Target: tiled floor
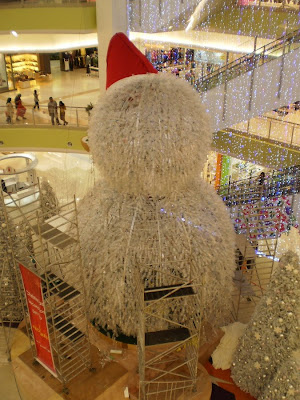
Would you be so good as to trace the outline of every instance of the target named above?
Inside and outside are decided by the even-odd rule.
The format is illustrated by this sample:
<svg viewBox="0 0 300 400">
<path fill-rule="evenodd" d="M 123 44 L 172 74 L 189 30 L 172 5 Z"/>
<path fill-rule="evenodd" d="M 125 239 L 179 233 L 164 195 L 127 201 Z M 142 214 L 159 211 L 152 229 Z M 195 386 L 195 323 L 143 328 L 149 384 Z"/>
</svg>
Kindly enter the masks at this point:
<svg viewBox="0 0 300 400">
<path fill-rule="evenodd" d="M 15 379 L 12 366 L 10 362 L 8 362 L 7 358 L 6 343 L 3 330 L 0 325 L 0 400 L 22 400 L 22 395 L 19 391 Z M 12 333 L 13 336 L 13 332 Z"/>
<path fill-rule="evenodd" d="M 67 107 L 84 107 L 91 102 L 94 104 L 97 100 L 99 95 L 99 81 L 98 76 L 94 74 L 87 76 L 85 69 L 78 69 L 66 72 L 60 71 L 59 61 L 51 61 L 52 78 L 50 81 L 46 80 L 37 80 L 37 86 L 24 89 L 18 89 L 14 91 L 0 94 L 0 106 L 4 106 L 8 97 L 14 98 L 17 93 L 21 93 L 24 105 L 28 108 L 34 106 L 33 96 L 33 92 L 35 89 L 38 91 L 41 105 L 47 105 L 51 95 L 56 101 L 62 100 Z"/>
</svg>

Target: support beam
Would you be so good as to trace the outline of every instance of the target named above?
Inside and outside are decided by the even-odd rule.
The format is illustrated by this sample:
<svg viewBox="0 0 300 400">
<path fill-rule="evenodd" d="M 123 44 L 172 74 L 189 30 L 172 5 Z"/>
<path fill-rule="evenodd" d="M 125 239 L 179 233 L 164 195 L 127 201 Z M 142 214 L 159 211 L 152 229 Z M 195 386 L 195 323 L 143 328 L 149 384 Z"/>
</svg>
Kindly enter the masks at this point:
<svg viewBox="0 0 300 400">
<path fill-rule="evenodd" d="M 99 45 L 98 52 L 99 74 L 100 84 L 100 93 L 105 92 L 106 82 L 106 57 L 108 45 L 111 38 L 115 33 L 119 32 L 128 33 L 127 12 L 126 0 L 97 0 L 96 4 L 97 26 L 98 41 Z M 121 66 L 121 59 L 120 64 Z"/>
</svg>

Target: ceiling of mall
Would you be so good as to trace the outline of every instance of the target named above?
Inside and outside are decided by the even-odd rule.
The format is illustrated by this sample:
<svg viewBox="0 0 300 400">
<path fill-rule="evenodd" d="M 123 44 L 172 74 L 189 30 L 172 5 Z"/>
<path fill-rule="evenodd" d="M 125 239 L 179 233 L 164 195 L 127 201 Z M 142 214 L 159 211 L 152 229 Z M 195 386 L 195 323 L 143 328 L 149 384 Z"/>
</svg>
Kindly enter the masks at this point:
<svg viewBox="0 0 300 400">
<path fill-rule="evenodd" d="M 253 52 L 254 38 L 257 34 L 257 48 L 261 47 L 286 31 L 292 31 L 300 26 L 300 17 L 295 10 L 278 9 L 274 8 L 240 7 L 232 0 L 203 0 L 198 6 L 190 8 L 175 21 L 167 21 L 171 24 L 163 27 L 160 32 L 153 33 L 135 32 L 130 32 L 130 38 L 141 46 L 171 47 L 176 46 L 196 48 L 204 48 L 241 53 Z M 71 7 L 66 9 L 62 7 L 59 13 L 43 8 L 23 9 L 1 9 L 0 24 L 0 52 L 6 53 L 35 52 L 54 52 L 85 47 L 94 47 L 98 45 L 98 40 L 96 30 L 96 13 L 95 8 L 90 7 L 81 14 L 79 9 Z M 9 32 L 15 30 L 19 34 L 16 38 Z M 47 10 L 48 19 L 42 18 Z M 28 14 L 24 19 L 24 12 Z M 57 18 L 58 14 L 62 18 Z"/>
</svg>

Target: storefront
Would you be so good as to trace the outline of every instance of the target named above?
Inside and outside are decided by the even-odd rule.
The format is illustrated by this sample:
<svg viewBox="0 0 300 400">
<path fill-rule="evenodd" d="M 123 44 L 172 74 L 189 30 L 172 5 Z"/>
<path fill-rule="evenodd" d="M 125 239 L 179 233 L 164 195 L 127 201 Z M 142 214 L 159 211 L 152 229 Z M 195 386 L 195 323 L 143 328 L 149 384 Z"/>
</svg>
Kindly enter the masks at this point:
<svg viewBox="0 0 300 400">
<path fill-rule="evenodd" d="M 250 180 L 259 175 L 263 170 L 266 174 L 270 173 L 269 169 L 259 165 L 243 160 L 237 159 L 233 157 L 226 155 L 222 155 L 216 152 L 212 151 L 208 154 L 207 161 L 202 172 L 202 176 L 204 180 L 216 187 L 228 184 L 230 182 L 238 181 L 243 180 Z"/>
<path fill-rule="evenodd" d="M 227 53 L 225 52 L 219 52 L 203 50 L 195 50 L 194 55 L 194 60 L 199 68 L 200 66 L 201 68 L 201 74 L 202 76 L 213 72 L 218 69 L 223 65 L 226 63 Z"/>
<path fill-rule="evenodd" d="M 171 66 L 189 64 L 194 60 L 194 50 L 192 49 L 181 48 L 161 49 L 150 49 L 146 48 L 145 53 L 146 57 L 148 58 L 150 62 L 158 67 L 163 67 L 165 68 Z"/>
<path fill-rule="evenodd" d="M 60 63 L 60 67 L 61 71 L 72 71 L 78 68 L 86 68 L 87 63 L 92 71 L 98 71 L 98 55 L 97 48 L 93 47 L 94 48 L 84 48 L 76 50 L 70 51 L 66 51 L 59 54 Z"/>
<path fill-rule="evenodd" d="M 31 87 L 36 85 L 36 79 L 50 75 L 51 71 L 50 66 L 50 54 L 35 54 L 27 53 L 25 54 L 12 54 L 6 55 L 0 54 L 0 91 L 3 92 L 16 89 L 16 87 L 23 88 Z"/>
<path fill-rule="evenodd" d="M 170 69 L 174 72 L 180 72 L 184 73 L 188 72 L 193 73 L 195 80 L 217 70 L 229 60 L 230 54 L 226 52 L 221 52 L 205 50 L 199 50 L 188 48 L 168 48 L 154 49 L 151 47 L 147 46 L 145 50 L 145 54 L 149 61 L 159 70 Z"/>
<path fill-rule="evenodd" d="M 5 92 L 9 90 L 8 87 L 8 79 L 6 65 L 5 58 L 4 54 L 1 54 L 0 52 L 0 92 Z"/>
</svg>

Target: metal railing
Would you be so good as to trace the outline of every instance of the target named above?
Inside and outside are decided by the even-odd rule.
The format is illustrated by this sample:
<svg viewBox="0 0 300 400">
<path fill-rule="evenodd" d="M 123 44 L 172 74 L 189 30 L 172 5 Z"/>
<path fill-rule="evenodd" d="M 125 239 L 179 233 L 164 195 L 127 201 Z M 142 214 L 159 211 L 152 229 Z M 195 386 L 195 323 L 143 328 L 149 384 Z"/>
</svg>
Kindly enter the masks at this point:
<svg viewBox="0 0 300 400">
<path fill-rule="evenodd" d="M 281 171 L 276 171 L 269 177 L 264 180 L 263 184 L 259 185 L 257 177 L 247 179 L 238 181 L 230 182 L 227 184 L 220 186 L 217 191 L 227 206 L 231 207 L 232 205 L 256 203 L 256 202 L 261 201 L 261 198 L 272 198 L 282 196 L 293 195 L 300 192 L 300 166 L 292 166 L 294 167 L 287 168 Z"/>
<path fill-rule="evenodd" d="M 266 1 L 257 0 L 251 1 L 251 0 L 246 2 L 242 1 L 239 1 L 239 5 L 242 6 L 252 6 L 267 7 L 271 7 L 285 9 L 291 9 L 298 10 L 300 7 L 300 1 L 298 0 L 275 0 L 277 1 L 271 0 L 264 0 Z"/>
<path fill-rule="evenodd" d="M 17 111 L 18 110 L 14 109 L 14 113 L 12 119 L 12 123 L 8 122 L 6 114 L 6 106 L 0 106 L 0 125 L 15 126 L 33 125 L 36 126 L 52 126 L 51 118 L 48 112 L 48 105 L 40 105 L 40 109 L 34 109 L 32 105 L 30 106 L 25 104 L 26 109 L 25 118 L 24 120 L 20 115 L 17 120 Z M 85 108 L 86 107 L 71 107 L 67 106 L 65 117 L 65 120 L 69 123 L 64 127 L 88 127 L 89 119 L 89 115 Z M 64 122 L 59 118 L 59 110 L 58 115 L 59 124 L 63 127 Z M 58 125 L 56 119 L 54 124 Z"/>
<path fill-rule="evenodd" d="M 264 138 L 269 139 L 280 142 L 299 147 L 300 145 L 300 124 L 292 122 L 279 120 L 278 119 L 266 116 L 262 116 L 253 118 L 248 121 L 244 121 L 240 123 L 233 125 L 231 128 L 251 135 L 255 135 Z"/>
<path fill-rule="evenodd" d="M 64 7 L 69 5 L 71 6 L 82 5 L 80 6 L 85 5 L 94 6 L 95 4 L 95 0 L 0 0 L 0 8 L 20 8 L 39 7 L 56 6 L 54 7 L 64 6 Z"/>
<path fill-rule="evenodd" d="M 230 63 L 227 64 L 212 73 L 206 75 L 198 80 L 195 84 L 196 89 L 200 92 L 206 91 L 231 80 L 242 74 L 249 72 L 260 66 L 296 49 L 300 47 L 300 30 L 296 30 L 279 38 L 259 48 L 255 51 L 239 58 Z"/>
</svg>

